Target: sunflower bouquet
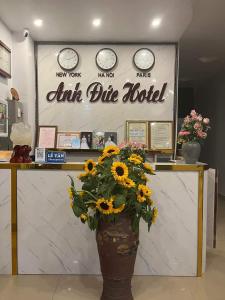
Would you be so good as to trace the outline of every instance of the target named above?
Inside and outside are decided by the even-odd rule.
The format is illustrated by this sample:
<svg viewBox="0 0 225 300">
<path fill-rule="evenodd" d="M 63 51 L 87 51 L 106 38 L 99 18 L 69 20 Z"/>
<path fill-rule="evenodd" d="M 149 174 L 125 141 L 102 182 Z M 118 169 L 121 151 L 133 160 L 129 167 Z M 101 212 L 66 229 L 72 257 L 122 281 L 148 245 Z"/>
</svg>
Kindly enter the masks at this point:
<svg viewBox="0 0 225 300">
<path fill-rule="evenodd" d="M 109 146 L 104 149 L 102 154 L 98 159 L 98 163 L 90 159 L 85 162 L 84 169 L 85 172 L 79 175 L 79 178 L 83 183 L 81 192 L 76 189 L 74 180 L 71 176 L 71 185 L 69 189 L 69 193 L 71 201 L 71 206 L 75 215 L 80 218 L 83 223 L 87 223 L 90 229 L 94 230 L 97 228 L 99 220 L 102 219 L 107 222 L 115 222 L 119 213 L 127 213 L 132 219 L 132 227 L 134 231 L 138 231 L 139 223 L 141 217 L 148 225 L 149 231 L 151 224 L 155 222 L 158 212 L 151 198 L 152 191 L 147 185 L 148 178 L 145 174 L 153 175 L 154 173 L 150 164 L 146 162 L 144 147 L 140 147 L 135 144 L 128 144 L 121 147 L 113 146 Z"/>
</svg>

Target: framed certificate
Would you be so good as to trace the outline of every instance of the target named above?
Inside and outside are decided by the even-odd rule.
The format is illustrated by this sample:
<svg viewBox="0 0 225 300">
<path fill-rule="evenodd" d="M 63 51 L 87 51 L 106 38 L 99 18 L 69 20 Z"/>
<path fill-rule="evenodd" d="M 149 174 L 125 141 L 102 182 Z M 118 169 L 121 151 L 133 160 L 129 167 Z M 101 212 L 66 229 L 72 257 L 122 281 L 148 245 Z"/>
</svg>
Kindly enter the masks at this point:
<svg viewBox="0 0 225 300">
<path fill-rule="evenodd" d="M 173 122 L 167 121 L 153 121 L 155 122 L 150 122 L 150 150 L 157 151 L 164 150 L 173 151 Z"/>
<path fill-rule="evenodd" d="M 80 139 L 80 132 L 58 132 L 57 135 L 57 148 L 60 149 L 80 149 L 81 140 Z"/>
<path fill-rule="evenodd" d="M 44 148 L 35 148 L 35 162 L 38 163 L 45 163 L 46 161 L 46 149 Z"/>
<path fill-rule="evenodd" d="M 146 145 L 147 150 L 149 147 L 149 128 L 148 121 L 126 121 L 126 141 L 129 142 L 133 142 L 140 143 Z"/>
<path fill-rule="evenodd" d="M 1 40 L 0 42 L 0 74 L 4 77 L 11 78 L 11 51 Z"/>
<path fill-rule="evenodd" d="M 56 146 L 56 140 L 57 130 L 57 126 L 38 126 L 38 133 L 37 148 L 55 148 Z"/>
</svg>

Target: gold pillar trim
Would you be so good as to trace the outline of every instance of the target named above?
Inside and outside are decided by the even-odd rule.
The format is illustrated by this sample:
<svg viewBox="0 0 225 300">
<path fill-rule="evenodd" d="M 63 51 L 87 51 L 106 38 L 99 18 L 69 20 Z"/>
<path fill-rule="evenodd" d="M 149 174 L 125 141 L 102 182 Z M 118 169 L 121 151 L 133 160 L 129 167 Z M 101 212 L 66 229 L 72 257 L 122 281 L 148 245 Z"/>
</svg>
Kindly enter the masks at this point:
<svg viewBox="0 0 225 300">
<path fill-rule="evenodd" d="M 202 272 L 203 262 L 202 263 L 203 255 L 203 198 L 204 178 L 204 171 L 199 171 L 198 182 L 198 240 L 197 251 L 198 255 L 197 260 L 197 277 L 201 277 L 202 276 Z"/>
<path fill-rule="evenodd" d="M 16 168 L 12 168 L 11 171 L 11 240 L 12 248 L 11 246 L 12 256 L 12 275 L 17 275 L 18 273 L 18 264 L 17 245 L 17 170 Z"/>
</svg>

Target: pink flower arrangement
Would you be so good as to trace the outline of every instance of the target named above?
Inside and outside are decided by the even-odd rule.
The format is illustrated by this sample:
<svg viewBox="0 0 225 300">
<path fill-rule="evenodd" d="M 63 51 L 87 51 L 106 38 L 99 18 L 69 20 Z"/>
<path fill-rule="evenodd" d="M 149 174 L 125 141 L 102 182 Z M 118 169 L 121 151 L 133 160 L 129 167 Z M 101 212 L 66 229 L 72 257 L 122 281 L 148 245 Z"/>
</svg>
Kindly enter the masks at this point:
<svg viewBox="0 0 225 300">
<path fill-rule="evenodd" d="M 179 134 L 181 136 L 185 136 L 190 134 L 190 132 L 188 131 L 180 131 Z"/>
<path fill-rule="evenodd" d="M 200 142 L 205 139 L 206 139 L 207 135 L 207 132 L 210 128 L 209 124 L 210 122 L 209 118 L 203 118 L 201 114 L 199 114 L 194 110 L 192 110 L 190 114 L 184 118 L 184 121 L 181 130 L 178 135 L 178 143 L 195 142 Z"/>
<path fill-rule="evenodd" d="M 204 124 L 209 124 L 210 121 L 209 118 L 204 118 L 203 121 Z"/>
<path fill-rule="evenodd" d="M 129 143 L 124 142 L 120 144 L 117 146 L 121 149 L 129 147 L 133 149 L 142 149 L 146 148 L 146 145 L 141 143 L 135 142 L 127 142 Z"/>
</svg>

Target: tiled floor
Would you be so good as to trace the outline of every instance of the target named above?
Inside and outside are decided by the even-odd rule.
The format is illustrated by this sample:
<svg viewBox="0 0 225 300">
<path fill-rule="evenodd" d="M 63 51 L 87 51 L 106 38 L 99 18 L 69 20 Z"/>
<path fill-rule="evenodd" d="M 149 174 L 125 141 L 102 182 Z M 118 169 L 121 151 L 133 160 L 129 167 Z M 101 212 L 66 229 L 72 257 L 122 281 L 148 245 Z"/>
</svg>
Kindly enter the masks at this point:
<svg viewBox="0 0 225 300">
<path fill-rule="evenodd" d="M 207 257 L 207 270 L 203 278 L 147 277 L 135 277 L 133 281 L 133 292 L 135 300 L 225 300 L 225 200 L 220 200 L 218 210 L 217 245 L 217 249 L 208 252 Z M 101 291 L 102 282 L 100 277 L 88 276 L 30 276 L 29 275 L 16 277 L 0 276 L 0 300 L 82 300 L 90 300 L 99 299 Z"/>
</svg>

